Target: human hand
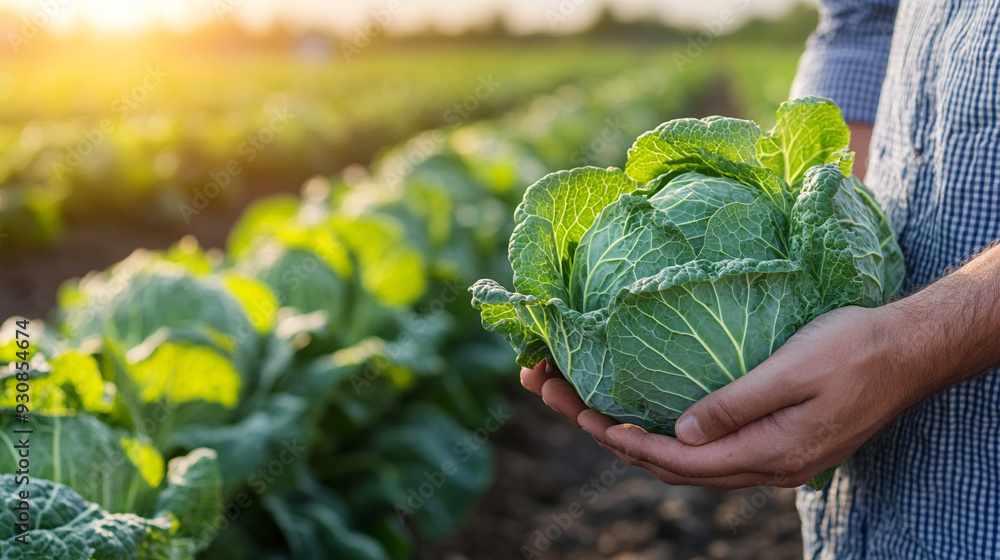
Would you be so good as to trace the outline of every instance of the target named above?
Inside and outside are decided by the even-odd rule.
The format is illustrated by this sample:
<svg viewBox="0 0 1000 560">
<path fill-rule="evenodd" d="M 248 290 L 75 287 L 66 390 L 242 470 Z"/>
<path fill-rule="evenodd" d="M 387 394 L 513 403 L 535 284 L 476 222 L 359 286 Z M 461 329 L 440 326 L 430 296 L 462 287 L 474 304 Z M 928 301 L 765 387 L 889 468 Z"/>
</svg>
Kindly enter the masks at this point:
<svg viewBox="0 0 1000 560">
<path fill-rule="evenodd" d="M 742 377 L 701 399 L 682 415 L 675 428 L 679 439 L 648 433 L 635 425 L 623 425 L 586 407 L 559 371 L 546 372 L 545 364 L 522 370 L 522 385 L 542 396 L 547 404 L 590 433 L 602 447 L 630 465 L 645 467 L 666 483 L 733 488 L 761 485 L 797 487 L 829 467 L 840 463 L 893 418 L 926 394 L 920 384 L 903 380 L 893 355 L 893 334 L 883 308 L 844 307 L 822 315 L 801 329 L 767 360 Z"/>
</svg>

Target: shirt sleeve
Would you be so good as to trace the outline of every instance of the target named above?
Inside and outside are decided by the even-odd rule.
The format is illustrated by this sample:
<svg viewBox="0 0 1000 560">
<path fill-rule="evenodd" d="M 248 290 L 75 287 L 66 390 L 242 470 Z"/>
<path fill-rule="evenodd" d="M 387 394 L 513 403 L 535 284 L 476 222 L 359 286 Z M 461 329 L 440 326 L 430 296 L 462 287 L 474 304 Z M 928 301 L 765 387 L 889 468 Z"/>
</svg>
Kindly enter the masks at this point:
<svg viewBox="0 0 1000 560">
<path fill-rule="evenodd" d="M 818 27 L 808 40 L 805 52 L 799 62 L 797 74 L 792 87 L 791 97 L 820 96 L 832 99 L 841 109 L 847 122 L 873 123 L 888 60 L 898 0 L 820 0 L 820 19 Z"/>
</svg>

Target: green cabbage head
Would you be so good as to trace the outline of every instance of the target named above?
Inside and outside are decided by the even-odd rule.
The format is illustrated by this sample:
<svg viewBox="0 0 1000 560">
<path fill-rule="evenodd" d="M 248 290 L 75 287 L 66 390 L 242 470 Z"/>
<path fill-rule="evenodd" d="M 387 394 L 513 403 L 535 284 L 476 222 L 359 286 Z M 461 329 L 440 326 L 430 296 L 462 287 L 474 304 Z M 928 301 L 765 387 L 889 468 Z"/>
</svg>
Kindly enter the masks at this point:
<svg viewBox="0 0 1000 560">
<path fill-rule="evenodd" d="M 776 126 L 766 135 L 751 121 L 719 117 L 672 120 L 639 137 L 629 151 L 626 169 L 581 168 L 549 174 L 528 188 L 514 216 L 516 224 L 509 247 L 515 293 L 490 280 L 481 280 L 470 288 L 486 329 L 503 334 L 518 351 L 518 364 L 529 368 L 545 358 L 557 366 L 589 406 L 620 421 L 636 424 L 652 432 L 672 435 L 676 418 L 698 399 L 745 374 L 766 359 L 803 325 L 821 313 L 846 305 L 879 306 L 899 291 L 904 275 L 903 261 L 891 227 L 869 190 L 850 174 L 854 154 L 848 151 L 849 131 L 837 106 L 827 99 L 807 98 L 786 102 L 778 109 Z"/>
</svg>

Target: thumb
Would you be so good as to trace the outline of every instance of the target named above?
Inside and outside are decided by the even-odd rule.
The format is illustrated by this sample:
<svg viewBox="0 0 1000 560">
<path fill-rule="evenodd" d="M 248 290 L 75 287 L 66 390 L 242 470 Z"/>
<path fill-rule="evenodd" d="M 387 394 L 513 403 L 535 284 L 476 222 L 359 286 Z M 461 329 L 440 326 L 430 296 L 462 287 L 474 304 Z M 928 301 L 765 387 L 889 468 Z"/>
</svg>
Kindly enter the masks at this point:
<svg viewBox="0 0 1000 560">
<path fill-rule="evenodd" d="M 678 440 L 689 445 L 702 445 L 737 431 L 744 426 L 780 409 L 803 402 L 807 397 L 794 381 L 783 380 L 782 371 L 766 362 L 734 381 L 702 398 L 684 412 L 677 421 L 675 429 Z M 793 375 L 795 379 L 801 376 Z"/>
</svg>

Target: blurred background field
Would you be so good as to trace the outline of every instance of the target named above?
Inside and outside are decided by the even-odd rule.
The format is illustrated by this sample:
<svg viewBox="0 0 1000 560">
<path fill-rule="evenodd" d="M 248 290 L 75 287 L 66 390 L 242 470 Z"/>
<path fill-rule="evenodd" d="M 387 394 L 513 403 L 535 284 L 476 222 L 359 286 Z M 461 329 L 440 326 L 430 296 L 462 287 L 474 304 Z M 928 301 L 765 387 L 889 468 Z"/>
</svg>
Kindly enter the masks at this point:
<svg viewBox="0 0 1000 560">
<path fill-rule="evenodd" d="M 230 362 L 242 380 L 228 407 L 201 409 L 207 397 L 162 399 L 191 410 L 178 425 L 143 435 L 166 460 L 199 445 L 218 448 L 227 499 L 248 490 L 247 474 L 223 457 L 248 437 L 263 440 L 264 456 L 239 458 L 263 466 L 294 424 L 310 453 L 227 527 L 200 557 L 499 559 L 799 558 L 800 546 L 792 493 L 751 489 L 735 492 L 666 487 L 643 471 L 620 472 L 591 441 L 518 388 L 512 351 L 482 330 L 463 290 L 479 277 L 509 278 L 506 251 L 514 208 L 526 186 L 548 172 L 582 165 L 621 166 L 634 137 L 671 118 L 717 114 L 750 118 L 767 128 L 791 84 L 797 59 L 817 19 L 810 4 L 769 2 L 767 20 L 741 2 L 722 3 L 681 24 L 643 13 L 626 21 L 607 8 L 560 12 L 561 3 L 539 3 L 540 30 L 515 32 L 495 14 L 458 29 L 413 28 L 390 33 L 405 14 L 378 20 L 394 3 L 372 7 L 355 30 L 274 21 L 251 27 L 231 15 L 245 7 L 216 1 L 226 9 L 190 28 L 38 24 L 42 8 L 31 4 L 0 18 L 0 154 L 0 317 L 45 317 L 54 339 L 49 359 L 71 350 L 93 357 L 106 386 L 118 385 L 112 410 L 80 406 L 74 413 L 134 432 L 141 416 L 125 419 L 121 381 L 137 363 L 109 366 L 115 343 L 129 351 L 167 329 L 186 344 L 206 346 L 190 329 L 227 330 L 198 311 L 171 314 L 156 309 L 187 293 L 157 292 L 157 275 L 189 277 L 197 287 L 222 282 L 259 333 L 250 347 L 239 340 L 212 350 Z M 456 455 L 456 442 L 478 434 L 498 406 L 511 415 L 411 517 L 395 515 L 427 470 Z M 585 484 L 610 472 L 612 479 L 591 503 Z M 567 528 L 552 524 L 576 502 L 584 513 Z M 141 330 L 116 321 L 125 312 L 143 316 Z M 234 289 L 233 276 L 254 288 Z M 271 311 L 254 315 L 263 300 Z M 270 427 L 252 431 L 262 417 Z"/>
</svg>

